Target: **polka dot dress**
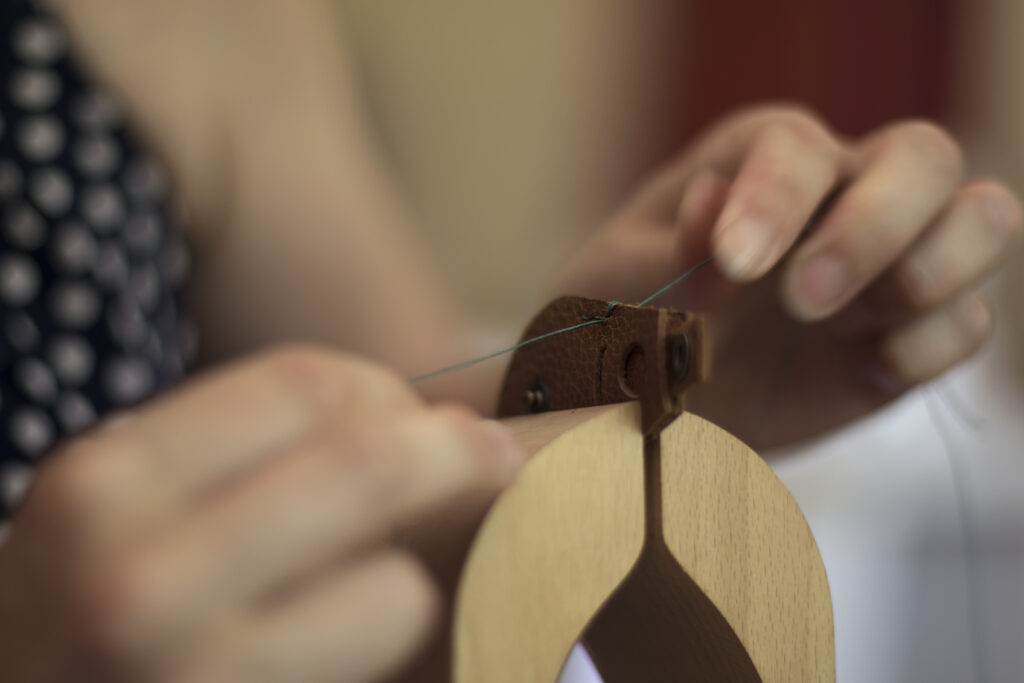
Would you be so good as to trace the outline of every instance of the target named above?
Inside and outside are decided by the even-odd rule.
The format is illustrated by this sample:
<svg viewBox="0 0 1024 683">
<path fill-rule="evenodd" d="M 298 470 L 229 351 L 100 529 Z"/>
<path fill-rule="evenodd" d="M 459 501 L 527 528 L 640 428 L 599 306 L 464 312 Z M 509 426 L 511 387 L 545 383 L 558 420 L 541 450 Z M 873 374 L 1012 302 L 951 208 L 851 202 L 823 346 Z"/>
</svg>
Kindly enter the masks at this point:
<svg viewBox="0 0 1024 683">
<path fill-rule="evenodd" d="M 166 177 L 160 167 L 132 143 L 116 101 L 87 82 L 68 54 L 67 39 L 60 26 L 35 2 L 4 0 L 0 4 L 0 190 L 0 521 L 12 512 L 30 483 L 34 465 L 63 438 L 89 428 L 106 414 L 138 403 L 180 379 L 195 350 L 195 337 L 182 314 L 182 290 L 188 276 L 189 256 L 168 208 Z"/>
</svg>

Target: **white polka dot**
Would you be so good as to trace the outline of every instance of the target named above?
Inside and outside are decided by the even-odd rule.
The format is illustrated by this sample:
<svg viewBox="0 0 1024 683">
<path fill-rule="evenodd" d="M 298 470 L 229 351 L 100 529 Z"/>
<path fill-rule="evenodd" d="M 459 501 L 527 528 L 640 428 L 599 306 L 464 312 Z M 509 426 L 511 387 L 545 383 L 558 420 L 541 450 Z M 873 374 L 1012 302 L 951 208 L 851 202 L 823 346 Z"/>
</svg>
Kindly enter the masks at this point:
<svg viewBox="0 0 1024 683">
<path fill-rule="evenodd" d="M 91 346 L 81 337 L 66 334 L 55 339 L 50 344 L 47 355 L 47 359 L 60 382 L 67 386 L 76 387 L 80 386 L 90 379 L 93 373 L 95 365 L 95 355 Z"/>
<path fill-rule="evenodd" d="M 32 197 L 40 208 L 50 216 L 55 217 L 65 214 L 71 207 L 74 195 L 72 183 L 64 172 L 55 168 L 47 168 L 36 173 L 31 180 L 31 191 Z"/>
<path fill-rule="evenodd" d="M 104 371 L 104 385 L 110 396 L 114 401 L 121 405 L 131 404 L 145 397 L 153 390 L 155 382 L 153 370 L 145 360 L 137 357 L 122 357 L 109 362 Z"/>
<path fill-rule="evenodd" d="M 92 91 L 78 98 L 74 103 L 72 116 L 76 124 L 84 128 L 92 130 L 112 128 L 120 123 L 122 119 L 121 109 L 115 100 L 104 92 Z"/>
<path fill-rule="evenodd" d="M 42 245 L 46 238 L 47 231 L 45 222 L 36 210 L 27 204 L 16 204 L 4 212 L 4 224 L 3 231 L 8 240 L 14 245 L 22 249 L 29 250 L 35 249 Z"/>
<path fill-rule="evenodd" d="M 30 118 L 21 124 L 18 131 L 18 145 L 20 150 L 29 160 L 41 163 L 53 160 L 62 150 L 65 142 L 65 130 L 56 117 L 48 116 L 37 116 Z"/>
<path fill-rule="evenodd" d="M 95 278 L 104 287 L 111 290 L 120 290 L 126 286 L 129 275 L 129 266 L 128 259 L 121 245 L 113 241 L 109 241 L 100 245 L 97 256 L 94 271 Z"/>
<path fill-rule="evenodd" d="M 10 83 L 10 96 L 15 105 L 27 111 L 40 111 L 52 107 L 59 97 L 61 89 L 60 81 L 55 73 L 46 69 L 20 69 L 12 75 Z"/>
<path fill-rule="evenodd" d="M 155 253 L 159 247 L 164 229 L 161 219 L 155 212 L 135 213 L 128 220 L 124 229 L 124 240 L 130 250 L 135 253 L 142 255 L 149 255 Z"/>
<path fill-rule="evenodd" d="M 57 381 L 50 369 L 40 360 L 33 358 L 25 358 L 16 364 L 13 371 L 13 375 L 16 386 L 23 392 L 28 399 L 37 404 L 49 405 L 56 400 L 58 389 Z"/>
<path fill-rule="evenodd" d="M 73 148 L 73 161 L 77 169 L 85 175 L 95 179 L 109 177 L 116 169 L 120 161 L 121 154 L 120 147 L 112 138 L 98 136 L 82 138 Z"/>
<path fill-rule="evenodd" d="M 60 266 L 69 274 L 74 275 L 82 273 L 93 268 L 96 263 L 98 247 L 93 233 L 83 225 L 77 222 L 69 222 L 63 224 L 56 229 L 51 245 L 52 255 L 56 262 Z"/>
<path fill-rule="evenodd" d="M 0 164 L 0 197 L 6 198 L 10 198 L 21 192 L 22 186 L 22 176 L 21 172 L 15 164 L 9 161 L 2 161 Z"/>
<path fill-rule="evenodd" d="M 81 329 L 92 325 L 96 320 L 100 311 L 101 303 L 99 294 L 91 287 L 81 282 L 63 282 L 53 287 L 50 296 L 50 303 L 51 311 L 58 323 L 72 329 Z"/>
<path fill-rule="evenodd" d="M 5 465 L 0 470 L 0 496 L 8 509 L 16 507 L 25 497 L 34 478 L 34 469 L 27 465 L 13 462 Z"/>
<path fill-rule="evenodd" d="M 34 350 L 39 342 L 40 334 L 38 328 L 30 316 L 23 312 L 15 312 L 7 316 L 4 323 L 4 331 L 8 340 L 13 348 L 20 353 L 28 353 Z"/>
<path fill-rule="evenodd" d="M 11 254 L 0 258 L 0 296 L 7 305 L 18 307 L 28 303 L 35 298 L 38 292 L 40 281 L 40 277 L 38 269 L 34 262 L 23 256 L 15 254 Z"/>
<path fill-rule="evenodd" d="M 167 181 L 161 166 L 152 160 L 144 159 L 131 164 L 125 172 L 124 182 L 130 196 L 134 199 L 141 201 L 159 201 L 167 197 Z"/>
<path fill-rule="evenodd" d="M 145 344 L 149 330 L 148 322 L 136 305 L 127 301 L 122 301 L 111 307 L 107 315 L 107 323 L 115 342 L 125 349 L 135 349 Z"/>
<path fill-rule="evenodd" d="M 115 229 L 125 220 L 125 202 L 122 194 L 114 185 L 105 184 L 103 185 L 93 186 L 83 190 L 80 202 L 82 214 L 94 229 L 101 232 L 108 232 Z"/>
<path fill-rule="evenodd" d="M 93 425 L 97 420 L 97 415 L 94 406 L 82 394 L 75 392 L 70 392 L 60 396 L 55 409 L 55 413 L 59 424 L 66 432 L 73 434 L 81 431 Z"/>
<path fill-rule="evenodd" d="M 23 21 L 15 28 L 12 38 L 12 44 L 15 54 L 26 61 L 39 64 L 51 64 L 63 55 L 66 45 L 66 41 L 63 33 L 58 26 L 51 22 L 36 18 Z"/>
<path fill-rule="evenodd" d="M 36 409 L 28 408 L 16 411 L 11 417 L 8 426 L 9 436 L 14 445 L 26 454 L 35 456 L 41 454 L 54 443 L 55 431 L 52 420 L 45 413 Z"/>
</svg>

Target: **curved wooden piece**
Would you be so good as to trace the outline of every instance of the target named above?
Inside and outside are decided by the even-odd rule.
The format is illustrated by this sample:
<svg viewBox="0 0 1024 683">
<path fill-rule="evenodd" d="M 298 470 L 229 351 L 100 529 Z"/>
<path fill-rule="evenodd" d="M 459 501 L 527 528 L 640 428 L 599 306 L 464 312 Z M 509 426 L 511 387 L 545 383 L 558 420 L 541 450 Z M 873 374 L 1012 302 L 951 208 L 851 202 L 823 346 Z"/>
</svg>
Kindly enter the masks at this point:
<svg viewBox="0 0 1024 683">
<path fill-rule="evenodd" d="M 784 682 L 828 683 L 835 680 L 833 616 L 827 577 L 814 538 L 795 500 L 767 464 L 747 446 L 718 427 L 687 412 L 662 433 L 661 483 L 663 499 L 665 541 L 675 558 L 725 616 L 744 645 L 765 683 Z"/>
<path fill-rule="evenodd" d="M 626 577 L 645 574 L 631 571 L 650 540 L 645 535 L 643 442 L 638 431 L 638 405 L 624 404 L 509 420 L 509 424 L 536 455 L 489 512 L 471 548 L 456 598 L 454 632 L 454 679 L 455 683 L 555 682 L 568 652 Z M 661 433 L 662 526 L 665 545 L 692 581 L 724 617 L 765 683 L 827 683 L 835 680 L 831 606 L 824 569 L 809 529 L 788 491 L 755 453 L 725 432 L 693 415 L 685 414 Z M 693 638 L 665 632 L 665 642 L 632 665 L 632 681 L 672 680 L 670 648 L 698 647 Z M 643 611 L 631 623 L 612 620 L 602 634 L 603 649 L 629 637 Z M 608 662 L 607 651 L 594 658 Z"/>
<path fill-rule="evenodd" d="M 565 416 L 583 417 L 584 421 L 553 439 L 526 464 L 516 483 L 499 498 L 482 525 L 467 559 L 455 604 L 453 680 L 457 683 L 555 683 L 568 653 L 599 606 L 611 594 L 636 561 L 644 540 L 643 464 L 638 452 L 639 405 L 623 404 L 507 420 L 508 425 L 524 436 L 529 448 L 550 435 L 545 427 L 538 431 L 534 425 Z"/>
<path fill-rule="evenodd" d="M 661 475 L 661 447 L 659 438 L 647 438 L 644 442 L 646 529 L 645 544 L 638 561 L 629 574 L 604 603 L 584 632 L 582 640 L 605 683 L 632 683 L 639 679 L 649 683 L 675 683 L 679 681 L 710 681 L 734 683 L 763 683 L 755 665 L 728 620 L 675 558 L 664 541 Z"/>
</svg>

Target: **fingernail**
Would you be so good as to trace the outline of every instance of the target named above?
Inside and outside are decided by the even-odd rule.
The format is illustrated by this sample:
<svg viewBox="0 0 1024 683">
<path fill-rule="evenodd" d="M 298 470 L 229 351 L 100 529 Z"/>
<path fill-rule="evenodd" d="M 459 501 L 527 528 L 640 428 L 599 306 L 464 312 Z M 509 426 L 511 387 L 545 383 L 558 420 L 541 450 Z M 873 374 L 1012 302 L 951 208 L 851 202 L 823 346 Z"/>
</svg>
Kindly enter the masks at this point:
<svg viewBox="0 0 1024 683">
<path fill-rule="evenodd" d="M 521 447 L 508 430 L 501 423 L 491 420 L 481 422 L 481 426 L 492 442 L 492 453 L 504 474 L 513 475 L 522 467 L 525 458 Z"/>
<path fill-rule="evenodd" d="M 747 216 L 742 216 L 724 228 L 719 238 L 716 251 L 717 261 L 726 275 L 734 281 L 748 281 L 761 276 L 771 267 L 771 247 L 773 239 L 772 231 L 768 223 L 760 219 Z"/>
<path fill-rule="evenodd" d="M 816 319 L 833 312 L 839 303 L 845 298 L 851 282 L 851 273 L 846 261 L 836 255 L 826 252 L 813 257 L 798 267 L 795 278 L 794 314 L 804 319 Z"/>
</svg>

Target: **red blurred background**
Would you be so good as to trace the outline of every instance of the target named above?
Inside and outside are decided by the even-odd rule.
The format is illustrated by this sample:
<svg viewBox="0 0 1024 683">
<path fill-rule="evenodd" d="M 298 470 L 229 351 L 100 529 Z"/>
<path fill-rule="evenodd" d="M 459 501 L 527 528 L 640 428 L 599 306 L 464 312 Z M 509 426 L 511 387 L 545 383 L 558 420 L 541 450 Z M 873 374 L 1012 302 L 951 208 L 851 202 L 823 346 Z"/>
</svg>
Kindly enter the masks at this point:
<svg viewBox="0 0 1024 683">
<path fill-rule="evenodd" d="M 849 135 L 860 135 L 892 119 L 918 116 L 945 121 L 950 116 L 957 17 L 962 8 L 956 0 L 783 0 L 756 3 L 747 0 L 702 0 L 674 5 L 677 16 L 663 26 L 667 31 L 682 31 L 676 40 L 663 36 L 668 53 L 664 62 L 681 88 L 665 90 L 663 133 L 657 145 L 662 151 L 680 149 L 700 129 L 725 112 L 741 105 L 780 99 L 803 103 L 818 111 L 836 130 Z"/>
</svg>

